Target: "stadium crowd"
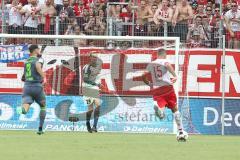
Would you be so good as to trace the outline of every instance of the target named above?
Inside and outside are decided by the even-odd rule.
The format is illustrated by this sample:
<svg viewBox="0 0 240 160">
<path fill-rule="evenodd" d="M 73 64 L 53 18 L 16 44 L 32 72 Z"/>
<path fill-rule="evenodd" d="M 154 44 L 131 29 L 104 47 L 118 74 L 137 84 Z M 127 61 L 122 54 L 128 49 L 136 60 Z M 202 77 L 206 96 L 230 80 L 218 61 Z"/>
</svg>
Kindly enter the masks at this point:
<svg viewBox="0 0 240 160">
<path fill-rule="evenodd" d="M 240 10 L 238 10 L 238 5 L 240 1 L 222 0 L 222 14 L 220 14 L 220 1 L 210 0 L 194 0 L 190 1 L 184 0 L 109 0 L 4 0 L 0 0 L 0 5 L 2 16 L 0 20 L 1 32 L 16 34 L 59 34 L 96 35 L 116 35 L 155 36 L 177 36 L 189 47 L 200 47 L 215 48 L 219 47 L 219 43 L 221 35 L 226 35 L 229 48 L 240 48 L 239 42 L 240 38 Z M 80 46 L 88 45 L 92 42 L 81 41 L 77 42 Z"/>
</svg>

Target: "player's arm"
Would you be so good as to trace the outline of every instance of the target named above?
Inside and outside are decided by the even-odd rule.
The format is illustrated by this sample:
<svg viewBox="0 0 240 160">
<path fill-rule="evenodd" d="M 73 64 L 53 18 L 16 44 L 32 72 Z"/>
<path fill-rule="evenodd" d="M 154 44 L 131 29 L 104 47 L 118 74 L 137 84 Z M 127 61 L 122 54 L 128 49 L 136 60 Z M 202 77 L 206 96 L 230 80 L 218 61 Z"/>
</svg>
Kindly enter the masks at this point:
<svg viewBox="0 0 240 160">
<path fill-rule="evenodd" d="M 142 79 L 145 84 L 150 86 L 151 84 L 151 82 L 147 79 L 149 78 L 147 78 L 150 73 L 151 72 L 146 72 L 142 75 Z"/>
<path fill-rule="evenodd" d="M 172 20 L 172 24 L 175 28 L 177 21 L 177 20 L 179 13 L 179 6 L 177 6 L 174 13 Z"/>
<path fill-rule="evenodd" d="M 39 62 L 37 62 L 36 65 L 36 69 L 38 73 L 39 73 L 43 80 L 43 84 L 44 83 L 46 82 L 46 78 L 45 74 L 42 69 L 42 64 Z"/>
<path fill-rule="evenodd" d="M 89 75 L 85 74 L 84 73 L 83 80 L 85 83 L 97 86 L 100 85 L 95 82 L 94 81 L 90 81 L 88 76 Z"/>
<path fill-rule="evenodd" d="M 172 82 L 175 83 L 177 79 L 177 76 L 174 70 L 174 69 L 171 64 L 167 62 L 165 65 L 167 69 L 172 75 L 173 77 Z"/>
<path fill-rule="evenodd" d="M 83 80 L 85 83 L 97 86 L 101 85 L 96 83 L 96 82 L 89 80 L 89 76 L 91 73 L 89 72 L 91 72 L 89 69 L 88 71 L 84 71 L 83 76 Z"/>
<path fill-rule="evenodd" d="M 21 78 L 21 81 L 25 82 L 25 75 L 24 72 Z"/>
</svg>

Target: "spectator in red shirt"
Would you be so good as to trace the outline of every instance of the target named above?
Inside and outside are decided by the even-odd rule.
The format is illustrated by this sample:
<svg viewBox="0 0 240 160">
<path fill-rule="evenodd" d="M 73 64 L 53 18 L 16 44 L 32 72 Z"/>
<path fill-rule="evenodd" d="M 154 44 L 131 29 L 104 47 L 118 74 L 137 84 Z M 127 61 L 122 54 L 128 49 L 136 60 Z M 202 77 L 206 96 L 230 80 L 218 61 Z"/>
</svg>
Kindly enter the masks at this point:
<svg viewBox="0 0 240 160">
<path fill-rule="evenodd" d="M 198 4 L 207 5 L 208 0 L 197 0 Z"/>
<path fill-rule="evenodd" d="M 88 10 L 90 8 L 86 8 L 83 3 L 83 0 L 76 0 L 73 6 L 73 10 L 76 17 L 76 19 L 77 23 L 80 27 L 82 31 L 84 27 L 82 25 L 87 22 L 84 22 L 84 9 Z"/>
<path fill-rule="evenodd" d="M 23 6 L 27 4 L 28 4 L 28 0 L 19 0 L 19 3 L 23 4 L 21 5 Z"/>
<path fill-rule="evenodd" d="M 73 7 L 74 12 L 76 17 L 82 17 L 83 15 L 83 9 L 85 8 L 83 4 L 83 0 L 76 0 Z"/>
</svg>

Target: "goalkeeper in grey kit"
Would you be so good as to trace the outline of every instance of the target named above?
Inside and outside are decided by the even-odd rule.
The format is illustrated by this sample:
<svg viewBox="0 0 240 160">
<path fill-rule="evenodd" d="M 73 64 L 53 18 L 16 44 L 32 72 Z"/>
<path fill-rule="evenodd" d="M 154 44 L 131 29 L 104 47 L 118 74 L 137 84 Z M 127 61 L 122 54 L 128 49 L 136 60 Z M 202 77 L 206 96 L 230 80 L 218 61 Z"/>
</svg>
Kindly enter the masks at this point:
<svg viewBox="0 0 240 160">
<path fill-rule="evenodd" d="M 92 52 L 90 55 L 90 62 L 83 67 L 83 80 L 82 89 L 83 97 L 88 107 L 88 111 L 86 113 L 86 123 L 87 129 L 89 133 L 96 132 L 97 132 L 97 125 L 100 113 L 100 108 L 101 102 L 99 93 L 99 89 L 103 86 L 101 84 L 96 82 L 97 77 L 101 70 L 101 66 L 102 64 L 99 60 L 96 55 L 96 52 Z M 94 112 L 94 118 L 93 127 L 91 127 L 90 122 L 91 117 L 93 112 Z M 95 110 L 94 108 L 95 105 Z"/>
</svg>

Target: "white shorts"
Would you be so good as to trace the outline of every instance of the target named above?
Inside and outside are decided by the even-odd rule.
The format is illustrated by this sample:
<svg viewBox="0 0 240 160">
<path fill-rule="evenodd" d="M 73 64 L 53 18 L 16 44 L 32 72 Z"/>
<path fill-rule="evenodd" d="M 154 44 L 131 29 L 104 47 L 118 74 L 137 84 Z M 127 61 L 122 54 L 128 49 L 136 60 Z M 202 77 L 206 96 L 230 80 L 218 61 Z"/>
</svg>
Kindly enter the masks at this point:
<svg viewBox="0 0 240 160">
<path fill-rule="evenodd" d="M 91 105 L 94 101 L 96 98 L 96 100 L 100 100 L 99 89 L 99 87 L 97 86 L 85 83 L 82 84 L 82 88 L 83 98 L 84 100 L 87 105 Z"/>
</svg>

